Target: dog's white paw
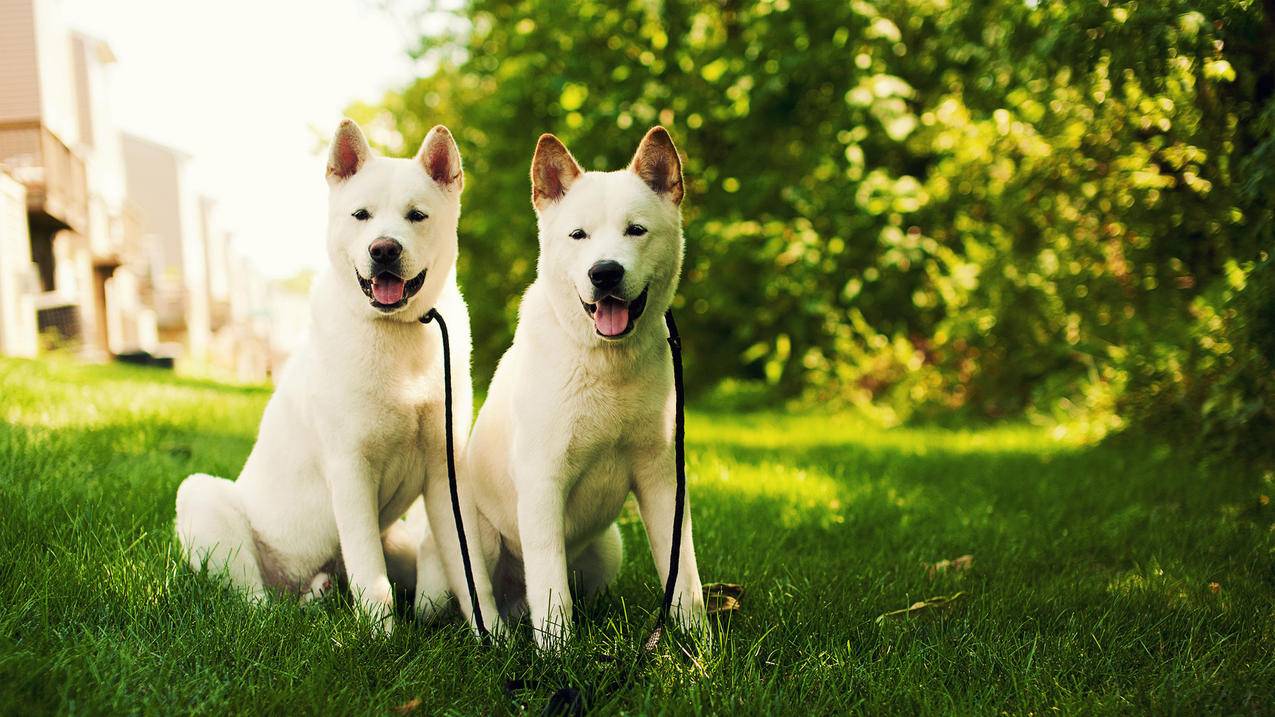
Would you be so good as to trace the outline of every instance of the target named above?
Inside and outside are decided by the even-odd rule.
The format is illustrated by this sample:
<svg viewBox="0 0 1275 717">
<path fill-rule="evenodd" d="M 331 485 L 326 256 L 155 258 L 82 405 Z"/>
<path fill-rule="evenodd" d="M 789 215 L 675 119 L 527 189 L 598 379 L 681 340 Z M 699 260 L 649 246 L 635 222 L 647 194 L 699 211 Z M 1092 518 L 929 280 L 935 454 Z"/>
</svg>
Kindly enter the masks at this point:
<svg viewBox="0 0 1275 717">
<path fill-rule="evenodd" d="M 393 634 L 395 626 L 392 603 L 387 605 L 364 605 L 359 608 L 359 612 L 371 627 L 374 637 L 387 637 Z"/>
<path fill-rule="evenodd" d="M 513 638 L 514 632 L 510 624 L 497 615 L 492 617 L 485 617 L 486 625 L 491 639 L 495 642 L 504 642 Z M 474 630 L 477 635 L 476 625 Z"/>
<path fill-rule="evenodd" d="M 362 617 L 368 621 L 376 635 L 387 636 L 392 635 L 394 628 L 394 601 L 392 589 L 387 578 L 379 584 L 359 594 L 357 602 L 358 610 Z"/>
<path fill-rule="evenodd" d="M 698 636 L 708 634 L 709 628 L 705 603 L 701 592 L 688 594 L 684 593 L 674 606 L 673 611 L 674 620 L 681 629 Z"/>
<path fill-rule="evenodd" d="M 319 572 L 311 581 L 308 589 L 301 597 L 301 603 L 304 605 L 321 599 L 333 588 L 333 581 L 330 575 L 326 572 Z"/>
<path fill-rule="evenodd" d="M 395 627 L 395 621 L 392 614 L 385 614 L 380 620 L 378 625 L 375 625 L 374 628 L 378 636 L 388 637 L 393 634 Z"/>
<path fill-rule="evenodd" d="M 537 647 L 543 652 L 559 653 L 571 637 L 572 630 L 569 622 L 557 620 L 550 620 L 537 625 L 534 631 L 534 636 Z"/>
</svg>

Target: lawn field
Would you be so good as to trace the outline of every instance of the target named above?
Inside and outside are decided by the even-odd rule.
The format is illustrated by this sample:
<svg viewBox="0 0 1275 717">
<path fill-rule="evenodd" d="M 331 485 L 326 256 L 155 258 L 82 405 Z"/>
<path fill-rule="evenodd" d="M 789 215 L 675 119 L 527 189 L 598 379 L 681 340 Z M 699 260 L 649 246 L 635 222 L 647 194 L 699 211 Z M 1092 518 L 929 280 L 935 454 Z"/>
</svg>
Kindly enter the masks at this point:
<svg viewBox="0 0 1275 717">
<path fill-rule="evenodd" d="M 579 637 L 559 656 L 536 656 L 526 626 L 510 644 L 483 649 L 455 618 L 437 626 L 403 620 L 390 638 L 375 638 L 340 595 L 306 607 L 282 598 L 258 609 L 180 564 L 171 527 L 178 481 L 195 470 L 233 477 L 249 451 L 268 391 L 184 379 L 145 369 L 2 360 L 0 372 L 0 714 L 198 713 L 343 714 L 540 712 L 556 686 L 575 685 L 597 713 L 988 714 L 1100 713 L 1271 714 L 1275 707 L 1275 508 L 1261 497 L 1275 490 L 1269 479 L 1220 465 L 1206 468 L 1153 437 L 1127 438 L 1099 447 L 1069 447 L 1030 427 L 881 430 L 852 417 L 689 412 L 687 463 L 702 579 L 744 585 L 743 609 L 724 617 L 707 644 L 674 634 L 628 680 L 623 677 L 661 597 L 642 530 L 631 505 L 622 519 L 628 559 L 614 591 L 579 607 Z M 932 597 L 958 595 L 947 605 L 877 618 Z M 505 680 L 525 677 L 532 687 L 507 695 Z M 942 571 L 933 564 L 969 555 Z"/>
</svg>

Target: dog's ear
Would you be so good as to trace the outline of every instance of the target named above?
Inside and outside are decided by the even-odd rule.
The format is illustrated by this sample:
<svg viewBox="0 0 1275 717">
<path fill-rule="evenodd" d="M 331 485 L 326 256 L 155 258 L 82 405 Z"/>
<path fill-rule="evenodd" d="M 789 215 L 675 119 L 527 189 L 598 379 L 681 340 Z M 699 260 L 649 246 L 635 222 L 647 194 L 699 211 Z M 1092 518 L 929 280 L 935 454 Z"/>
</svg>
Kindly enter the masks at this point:
<svg viewBox="0 0 1275 717">
<path fill-rule="evenodd" d="M 546 133 L 541 135 L 536 147 L 531 167 L 532 201 L 534 207 L 538 210 L 551 203 L 561 199 L 575 180 L 584 172 L 562 142 L 554 135 Z"/>
<path fill-rule="evenodd" d="M 463 170 L 459 150 L 450 131 L 444 125 L 436 125 L 428 134 L 422 144 L 416 158 L 434 181 L 448 189 L 459 191 L 463 188 Z"/>
<path fill-rule="evenodd" d="M 655 126 L 649 130 L 641 142 L 630 164 L 630 170 L 634 172 L 659 195 L 666 196 L 675 204 L 680 204 L 684 193 L 682 177 L 682 165 L 676 148 L 668 132 L 661 126 Z"/>
<path fill-rule="evenodd" d="M 347 118 L 342 120 L 332 141 L 327 168 L 327 176 L 330 182 L 342 181 L 354 175 L 366 162 L 371 156 L 371 150 L 359 126 L 353 121 Z"/>
</svg>

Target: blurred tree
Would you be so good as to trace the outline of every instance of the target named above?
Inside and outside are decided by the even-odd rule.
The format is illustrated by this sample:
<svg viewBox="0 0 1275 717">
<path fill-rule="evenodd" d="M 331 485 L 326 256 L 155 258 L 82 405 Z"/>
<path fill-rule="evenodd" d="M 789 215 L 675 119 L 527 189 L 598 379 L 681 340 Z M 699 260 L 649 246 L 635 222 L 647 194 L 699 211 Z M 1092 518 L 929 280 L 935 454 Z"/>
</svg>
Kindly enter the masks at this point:
<svg viewBox="0 0 1275 717">
<path fill-rule="evenodd" d="M 534 273 L 536 245 L 526 168 L 538 133 L 556 132 L 589 169 L 621 168 L 648 125 L 666 124 L 685 156 L 687 260 L 681 296 L 691 386 L 708 387 L 724 378 L 766 385 L 766 396 L 854 402 L 890 420 L 952 412 L 994 416 L 1029 411 L 1097 436 L 1131 418 L 1228 412 L 1218 426 L 1272 419 L 1270 336 L 1269 296 L 1275 178 L 1275 63 L 1271 0 L 1112 2 L 893 0 L 769 0 L 572 2 L 471 0 L 455 12 L 444 33 L 423 38 L 419 51 L 438 71 L 351 113 L 412 147 L 437 121 L 449 124 L 460 141 L 467 168 L 461 275 L 475 321 L 477 376 L 488 376 L 511 334 L 519 295 Z"/>
</svg>

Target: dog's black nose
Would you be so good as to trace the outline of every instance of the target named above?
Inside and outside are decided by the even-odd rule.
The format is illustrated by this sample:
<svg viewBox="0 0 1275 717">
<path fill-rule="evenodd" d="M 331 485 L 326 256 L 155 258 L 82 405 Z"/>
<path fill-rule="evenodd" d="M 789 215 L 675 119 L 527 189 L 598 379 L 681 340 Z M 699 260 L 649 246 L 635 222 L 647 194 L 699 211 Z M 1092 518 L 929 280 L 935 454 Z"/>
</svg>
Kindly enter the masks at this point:
<svg viewBox="0 0 1275 717">
<path fill-rule="evenodd" d="M 387 264 L 397 261 L 401 255 L 403 246 L 396 240 L 388 238 L 379 238 L 370 244 L 368 251 L 374 261 L 379 264 Z"/>
<path fill-rule="evenodd" d="M 607 291 L 613 289 L 620 284 L 624 276 L 625 270 L 621 264 L 613 260 L 603 260 L 597 262 L 590 267 L 588 274 L 591 281 L 598 291 Z"/>
</svg>

